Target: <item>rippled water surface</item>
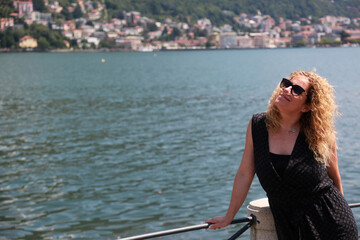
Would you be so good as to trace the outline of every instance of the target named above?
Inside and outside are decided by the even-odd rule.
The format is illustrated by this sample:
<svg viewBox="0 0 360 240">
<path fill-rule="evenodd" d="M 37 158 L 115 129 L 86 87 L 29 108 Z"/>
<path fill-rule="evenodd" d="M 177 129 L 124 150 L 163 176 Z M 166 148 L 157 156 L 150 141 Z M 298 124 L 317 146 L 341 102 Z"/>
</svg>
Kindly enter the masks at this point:
<svg viewBox="0 0 360 240">
<path fill-rule="evenodd" d="M 336 87 L 339 109 L 342 114 L 337 120 L 338 142 L 340 148 L 338 154 L 345 196 L 349 203 L 360 202 L 360 122 L 360 48 L 335 48 L 331 49 L 295 49 L 273 50 L 162 52 L 155 53 L 46 53 L 0 54 L 0 239 L 112 239 L 201 223 L 211 216 L 225 214 L 229 202 L 233 181 L 244 147 L 244 136 L 248 122 L 253 113 L 265 111 L 268 99 L 281 78 L 298 69 L 313 70 L 326 77 Z M 216 232 L 203 230 L 162 238 L 167 239 L 225 239 L 238 230 L 242 225 L 236 225 Z M 247 202 L 266 196 L 256 178 L 245 203 L 236 217 L 245 217 Z M 360 209 L 353 209 L 359 227 L 360 225 Z"/>
</svg>

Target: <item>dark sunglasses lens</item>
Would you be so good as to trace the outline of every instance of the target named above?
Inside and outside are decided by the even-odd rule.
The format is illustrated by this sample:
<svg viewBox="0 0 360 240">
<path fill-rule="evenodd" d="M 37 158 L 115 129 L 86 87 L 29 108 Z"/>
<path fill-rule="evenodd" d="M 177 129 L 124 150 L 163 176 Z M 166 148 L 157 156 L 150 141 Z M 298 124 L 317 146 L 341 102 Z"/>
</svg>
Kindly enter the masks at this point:
<svg viewBox="0 0 360 240">
<path fill-rule="evenodd" d="M 306 91 L 301 87 L 297 85 L 295 85 L 292 87 L 292 91 L 294 95 L 301 95 L 303 91 L 304 92 Z"/>
<path fill-rule="evenodd" d="M 280 86 L 283 87 L 287 88 L 293 85 L 291 81 L 287 79 L 283 78 L 281 83 Z"/>
<path fill-rule="evenodd" d="M 283 88 L 287 88 L 291 86 L 292 87 L 291 89 L 291 93 L 296 96 L 299 95 L 300 95 L 304 92 L 306 91 L 301 87 L 297 85 L 293 85 L 293 83 L 289 80 L 285 78 L 283 78 L 280 84 L 280 87 Z"/>
</svg>

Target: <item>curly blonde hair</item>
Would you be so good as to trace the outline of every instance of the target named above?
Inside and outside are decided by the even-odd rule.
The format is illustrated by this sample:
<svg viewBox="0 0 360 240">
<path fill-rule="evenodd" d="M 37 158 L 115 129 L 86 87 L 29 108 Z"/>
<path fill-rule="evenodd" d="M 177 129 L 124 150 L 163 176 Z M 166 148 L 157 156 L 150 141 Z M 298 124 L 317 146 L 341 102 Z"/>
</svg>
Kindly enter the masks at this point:
<svg viewBox="0 0 360 240">
<path fill-rule="evenodd" d="M 302 114 L 300 121 L 303 133 L 305 134 L 309 148 L 313 151 L 315 159 L 328 167 L 334 153 L 334 147 L 336 150 L 336 133 L 335 129 L 334 118 L 338 113 L 335 101 L 334 88 L 328 83 L 326 79 L 321 77 L 316 73 L 299 70 L 291 73 L 291 79 L 297 76 L 306 77 L 310 83 L 310 87 L 307 94 L 306 104 L 310 106 L 310 111 Z M 269 101 L 268 108 L 266 114 L 266 124 L 268 130 L 276 130 L 281 126 L 279 121 L 281 117 L 278 109 L 275 105 L 275 100 L 281 91 L 281 87 L 277 87 Z"/>
</svg>

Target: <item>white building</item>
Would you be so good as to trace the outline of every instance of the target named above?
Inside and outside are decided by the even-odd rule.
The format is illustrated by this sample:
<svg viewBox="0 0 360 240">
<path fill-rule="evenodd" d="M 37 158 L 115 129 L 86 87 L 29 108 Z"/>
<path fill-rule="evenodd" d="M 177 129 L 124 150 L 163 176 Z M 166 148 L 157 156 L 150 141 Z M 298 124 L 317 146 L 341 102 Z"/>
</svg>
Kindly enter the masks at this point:
<svg viewBox="0 0 360 240">
<path fill-rule="evenodd" d="M 115 40 L 115 44 L 119 47 L 123 47 L 123 48 L 132 50 L 136 50 L 140 47 L 142 46 L 142 42 L 144 39 L 143 37 L 139 36 L 128 36 L 124 37 L 119 37 L 119 38 Z"/>
<path fill-rule="evenodd" d="M 142 31 L 143 33 L 143 28 L 139 26 L 135 27 L 129 28 L 123 28 L 123 33 L 124 31 L 125 35 L 140 35 L 141 33 Z"/>
<path fill-rule="evenodd" d="M 101 11 L 97 9 L 93 9 L 95 10 L 90 10 L 92 11 L 88 13 L 88 16 L 90 20 L 96 20 L 101 18 Z"/>
<path fill-rule="evenodd" d="M 14 19 L 12 18 L 0 18 L 0 31 L 4 31 L 5 30 L 9 27 L 13 27 L 14 25 Z"/>
<path fill-rule="evenodd" d="M 270 38 L 268 36 L 264 35 L 262 36 L 255 36 L 253 40 L 254 40 L 254 47 L 257 48 L 266 48 L 270 47 L 271 43 L 270 45 Z"/>
<path fill-rule="evenodd" d="M 160 31 L 156 31 L 150 32 L 148 33 L 149 39 L 152 39 L 150 40 L 161 37 L 162 33 L 162 31 L 158 30 Z"/>
<path fill-rule="evenodd" d="M 238 36 L 237 39 L 237 44 L 239 48 L 251 48 L 255 47 L 253 45 L 253 40 L 247 35 L 245 36 Z"/>
<path fill-rule="evenodd" d="M 162 48 L 164 48 L 168 50 L 175 50 L 179 49 L 178 43 L 173 41 L 169 41 L 171 42 L 163 42 L 162 44 Z"/>
<path fill-rule="evenodd" d="M 92 44 L 93 43 L 97 48 L 100 42 L 100 39 L 99 39 L 95 37 L 89 37 L 85 39 L 87 40 L 86 41 L 90 44 Z"/>
<path fill-rule="evenodd" d="M 221 32 L 232 32 L 232 26 L 228 24 L 226 24 L 221 27 L 220 28 Z"/>
<path fill-rule="evenodd" d="M 220 47 L 223 48 L 237 48 L 237 36 L 235 32 L 225 32 L 220 34 Z"/>
<path fill-rule="evenodd" d="M 73 32 L 71 31 L 63 31 L 62 34 L 66 37 L 70 39 L 73 39 Z"/>
<path fill-rule="evenodd" d="M 34 22 L 36 22 L 47 26 L 49 22 L 53 21 L 52 20 L 51 13 L 42 13 L 37 11 L 33 11 L 31 14 L 31 20 Z"/>
<path fill-rule="evenodd" d="M 210 20 L 206 18 L 202 18 L 204 19 L 199 19 L 197 22 L 197 23 L 200 27 L 200 29 L 204 30 L 204 29 L 209 33 L 211 33 L 212 29 L 212 25 Z"/>
<path fill-rule="evenodd" d="M 81 39 L 83 35 L 82 34 L 83 31 L 79 29 L 74 29 L 73 32 L 73 37 L 76 39 Z"/>
<path fill-rule="evenodd" d="M 90 37 L 95 31 L 95 28 L 91 26 L 87 25 L 83 25 L 79 28 L 82 30 L 82 36 L 86 37 Z"/>
</svg>

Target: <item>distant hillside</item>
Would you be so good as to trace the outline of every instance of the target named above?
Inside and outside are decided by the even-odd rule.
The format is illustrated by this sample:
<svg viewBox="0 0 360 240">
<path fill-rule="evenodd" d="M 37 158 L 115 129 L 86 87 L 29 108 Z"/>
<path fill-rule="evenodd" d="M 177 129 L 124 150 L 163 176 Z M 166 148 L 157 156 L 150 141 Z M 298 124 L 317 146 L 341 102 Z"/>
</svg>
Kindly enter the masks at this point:
<svg viewBox="0 0 360 240">
<path fill-rule="evenodd" d="M 293 20 L 303 17 L 311 16 L 315 19 L 326 15 L 345 16 L 353 18 L 360 17 L 360 0 L 260 0 L 236 0 L 238 1 L 230 0 L 105 0 L 105 4 L 108 10 L 109 17 L 122 17 L 122 11 L 137 11 L 141 12 L 142 16 L 146 16 L 154 18 L 158 20 L 162 20 L 168 17 L 186 22 L 192 22 L 200 18 L 208 18 L 216 25 L 223 23 L 231 23 L 233 14 L 237 15 L 244 13 L 256 14 L 258 9 L 263 14 L 269 14 L 277 19 L 280 17 Z"/>
</svg>

